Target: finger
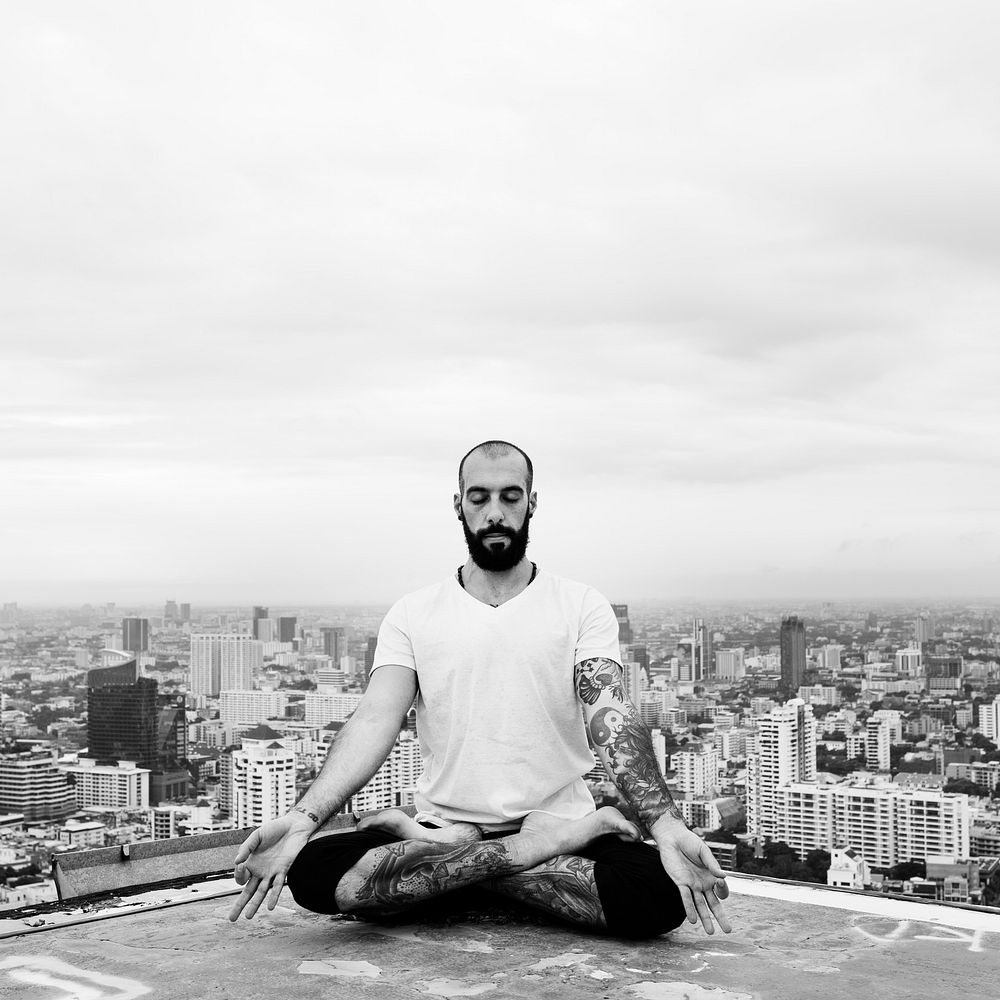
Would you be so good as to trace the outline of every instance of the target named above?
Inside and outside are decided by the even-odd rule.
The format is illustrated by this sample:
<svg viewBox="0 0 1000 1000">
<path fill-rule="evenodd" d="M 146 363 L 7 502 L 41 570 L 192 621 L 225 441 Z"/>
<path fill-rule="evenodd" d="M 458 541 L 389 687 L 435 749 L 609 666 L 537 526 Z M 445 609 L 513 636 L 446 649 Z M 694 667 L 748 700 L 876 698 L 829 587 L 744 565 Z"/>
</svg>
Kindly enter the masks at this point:
<svg viewBox="0 0 1000 1000">
<path fill-rule="evenodd" d="M 712 918 L 712 912 L 705 894 L 701 892 L 694 892 L 694 900 L 697 912 L 706 933 L 712 935 L 716 932 Z"/>
<path fill-rule="evenodd" d="M 696 925 L 698 922 L 698 914 L 691 889 L 686 886 L 677 885 L 684 908 L 687 922 Z"/>
<path fill-rule="evenodd" d="M 732 927 L 725 913 L 725 909 L 722 904 L 721 899 L 713 892 L 707 892 L 705 897 L 712 914 L 722 931 L 727 934 L 731 932 Z"/>
<path fill-rule="evenodd" d="M 255 890 L 255 885 L 251 884 L 245 887 L 230 911 L 229 916 L 229 921 L 236 921 L 252 896 Z"/>
<path fill-rule="evenodd" d="M 234 871 L 234 880 L 241 886 L 246 884 L 252 876 L 244 861 L 236 864 Z"/>
<path fill-rule="evenodd" d="M 728 884 L 724 877 L 715 881 L 714 894 L 720 899 L 724 899 L 728 898 L 730 892 Z"/>
<path fill-rule="evenodd" d="M 250 834 L 241 845 L 235 857 L 234 862 L 236 864 L 246 861 L 253 852 L 259 846 L 261 839 L 259 827 Z"/>
<path fill-rule="evenodd" d="M 274 909 L 282 892 L 285 885 L 285 878 L 284 873 L 279 873 L 274 879 L 267 895 L 267 901 L 266 906 L 269 911 Z"/>
<path fill-rule="evenodd" d="M 725 873 L 712 853 L 710 848 L 702 841 L 700 852 L 700 859 L 703 865 L 708 869 L 711 874 L 717 878 L 725 878 Z"/>
<path fill-rule="evenodd" d="M 261 879 L 257 884 L 256 888 L 249 900 L 245 908 L 245 919 L 252 919 L 259 909 L 265 898 L 269 885 L 265 880 Z"/>
</svg>

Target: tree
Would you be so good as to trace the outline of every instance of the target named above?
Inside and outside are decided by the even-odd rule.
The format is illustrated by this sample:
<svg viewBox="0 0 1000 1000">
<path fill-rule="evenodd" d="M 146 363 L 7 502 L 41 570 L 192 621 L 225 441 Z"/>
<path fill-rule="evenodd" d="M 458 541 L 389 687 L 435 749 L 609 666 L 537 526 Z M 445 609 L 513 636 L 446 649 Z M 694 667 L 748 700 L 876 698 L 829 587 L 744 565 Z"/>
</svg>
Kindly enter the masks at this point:
<svg viewBox="0 0 1000 1000">
<path fill-rule="evenodd" d="M 977 796 L 982 796 L 987 794 L 987 790 L 983 787 L 970 780 L 957 778 L 948 780 L 945 784 L 943 790 L 946 792 L 951 792 Z"/>
<path fill-rule="evenodd" d="M 890 869 L 889 878 L 896 880 L 905 880 L 917 877 L 926 878 L 926 862 L 922 861 L 911 860 L 907 862 L 902 862 L 894 866 Z"/>
<path fill-rule="evenodd" d="M 973 733 L 969 740 L 969 744 L 973 747 L 988 752 L 993 752 L 998 750 L 997 745 L 989 740 L 980 733 Z"/>
<path fill-rule="evenodd" d="M 808 868 L 813 872 L 814 880 L 821 883 L 826 884 L 827 880 L 827 872 L 831 863 L 831 856 L 829 852 L 821 849 L 815 849 L 807 853 L 805 863 Z"/>
</svg>

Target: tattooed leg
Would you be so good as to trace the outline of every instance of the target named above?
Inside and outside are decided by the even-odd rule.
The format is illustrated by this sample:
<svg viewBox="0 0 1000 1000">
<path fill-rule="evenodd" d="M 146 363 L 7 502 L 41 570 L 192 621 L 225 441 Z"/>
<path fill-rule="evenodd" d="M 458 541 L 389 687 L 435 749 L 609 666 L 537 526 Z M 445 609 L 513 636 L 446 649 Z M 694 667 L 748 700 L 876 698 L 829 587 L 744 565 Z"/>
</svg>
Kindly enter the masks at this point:
<svg viewBox="0 0 1000 1000">
<path fill-rule="evenodd" d="M 570 854 L 602 835 L 616 833 L 626 839 L 638 839 L 639 831 L 615 809 L 605 808 L 579 820 L 568 822 L 537 814 L 528 815 L 518 834 L 496 840 L 459 843 L 440 843 L 406 840 L 376 848 L 366 853 L 342 878 L 335 891 L 336 901 L 342 912 L 389 915 L 416 903 L 468 885 L 527 871 L 561 854 Z"/>
<path fill-rule="evenodd" d="M 596 886 L 593 861 L 576 855 L 560 855 L 527 871 L 484 882 L 486 888 L 574 924 L 593 930 L 606 930 L 606 922 Z"/>
</svg>

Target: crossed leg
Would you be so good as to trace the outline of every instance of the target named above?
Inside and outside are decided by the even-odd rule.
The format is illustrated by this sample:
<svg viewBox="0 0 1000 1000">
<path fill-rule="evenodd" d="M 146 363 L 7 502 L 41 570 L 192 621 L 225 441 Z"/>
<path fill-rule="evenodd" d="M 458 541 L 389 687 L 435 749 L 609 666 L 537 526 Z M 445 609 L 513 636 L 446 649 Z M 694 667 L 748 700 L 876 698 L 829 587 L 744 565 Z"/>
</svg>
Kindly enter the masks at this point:
<svg viewBox="0 0 1000 1000">
<path fill-rule="evenodd" d="M 323 912 L 342 912 L 375 917 L 395 915 L 418 903 L 475 884 L 590 930 L 608 930 L 629 935 L 619 918 L 610 929 L 598 885 L 596 857 L 635 852 L 649 865 L 647 853 L 653 857 L 653 872 L 665 878 L 654 851 L 638 841 L 640 832 L 616 810 L 605 808 L 572 823 L 537 814 L 529 815 L 518 834 L 484 841 L 477 827 L 461 823 L 439 830 L 426 829 L 398 810 L 390 810 L 361 822 L 357 831 L 402 838 L 367 850 L 345 870 L 329 869 L 333 876 L 323 885 L 322 852 L 335 849 L 341 835 L 315 839 L 303 850 L 289 874 L 289 886 L 300 905 Z M 641 923 L 641 936 L 661 933 L 682 922 L 683 907 L 677 920 Z M 604 868 L 605 893 L 622 894 L 617 888 L 618 875 L 606 864 Z M 638 892 L 655 892 L 644 869 L 640 878 L 632 878 Z M 334 906 L 322 897 L 335 879 Z"/>
</svg>

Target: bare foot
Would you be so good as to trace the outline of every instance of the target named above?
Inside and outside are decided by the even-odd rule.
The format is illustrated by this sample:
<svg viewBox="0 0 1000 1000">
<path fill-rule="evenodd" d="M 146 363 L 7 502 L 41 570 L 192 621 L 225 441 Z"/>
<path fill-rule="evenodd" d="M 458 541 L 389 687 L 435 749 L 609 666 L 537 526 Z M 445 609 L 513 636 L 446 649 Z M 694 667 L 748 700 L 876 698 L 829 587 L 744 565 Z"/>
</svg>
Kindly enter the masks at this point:
<svg viewBox="0 0 1000 1000">
<path fill-rule="evenodd" d="M 481 833 L 476 826 L 466 823 L 457 823 L 441 828 L 431 828 L 422 826 L 406 813 L 398 809 L 388 809 L 374 815 L 363 818 L 357 825 L 356 830 L 381 830 L 395 834 L 403 840 L 412 840 L 433 843 L 447 844 L 465 842 L 473 842 L 481 839 Z"/>
<path fill-rule="evenodd" d="M 541 863 L 561 854 L 571 854 L 580 850 L 599 837 L 608 834 L 615 834 L 626 841 L 637 841 L 642 839 L 639 829 L 613 807 L 604 807 L 578 820 L 566 821 L 538 812 L 529 814 L 525 819 L 519 833 L 510 839 L 512 849 L 519 855 L 519 860 L 528 862 L 530 867 Z"/>
</svg>

